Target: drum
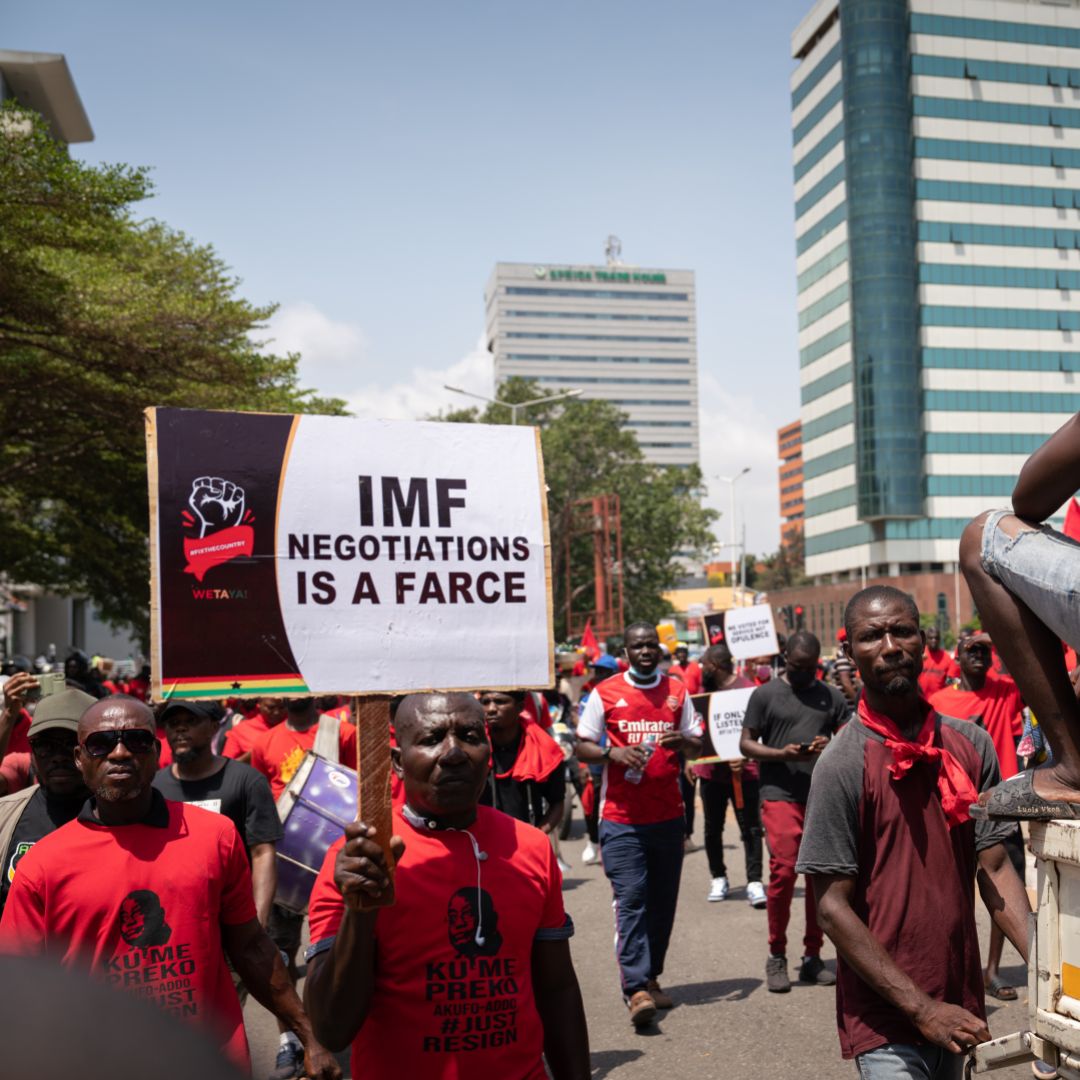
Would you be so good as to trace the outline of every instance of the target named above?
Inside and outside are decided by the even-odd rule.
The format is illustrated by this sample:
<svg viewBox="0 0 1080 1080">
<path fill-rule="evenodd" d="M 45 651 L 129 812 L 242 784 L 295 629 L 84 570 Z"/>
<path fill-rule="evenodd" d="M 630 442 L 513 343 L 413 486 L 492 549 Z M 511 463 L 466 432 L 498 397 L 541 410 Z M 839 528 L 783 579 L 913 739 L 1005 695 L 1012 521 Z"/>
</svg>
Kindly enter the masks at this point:
<svg viewBox="0 0 1080 1080">
<path fill-rule="evenodd" d="M 328 850 L 357 816 L 358 778 L 355 771 L 327 760 L 309 751 L 277 801 L 277 808 L 284 827 L 284 836 L 277 846 L 278 881 L 275 903 L 300 915 L 306 912 L 311 891 Z"/>
</svg>

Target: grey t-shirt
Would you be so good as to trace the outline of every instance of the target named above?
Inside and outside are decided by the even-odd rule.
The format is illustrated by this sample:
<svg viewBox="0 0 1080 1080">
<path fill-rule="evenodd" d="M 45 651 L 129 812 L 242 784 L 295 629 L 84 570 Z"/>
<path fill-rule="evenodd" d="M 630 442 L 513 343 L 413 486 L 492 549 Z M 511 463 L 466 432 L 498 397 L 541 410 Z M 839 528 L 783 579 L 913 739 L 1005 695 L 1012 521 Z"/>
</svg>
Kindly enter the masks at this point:
<svg viewBox="0 0 1080 1080">
<path fill-rule="evenodd" d="M 939 762 L 918 761 L 907 774 L 893 781 L 889 769 L 893 759 L 882 738 L 855 717 L 824 751 L 814 773 L 797 866 L 798 873 L 854 878 L 851 907 L 902 971 L 933 999 L 958 1004 L 985 1019 L 979 942 L 975 921 L 975 879 L 978 852 L 1003 841 L 1017 830 L 1014 822 L 970 820 L 950 828 L 942 808 L 938 788 Z M 850 1058 L 884 1044 L 924 1041 L 910 1021 L 864 982 L 842 960 L 838 965 L 837 1007 L 842 1056 Z M 989 734 L 971 722 L 940 717 L 934 743 L 950 751 L 979 792 L 1000 782 L 997 757 Z"/>
</svg>

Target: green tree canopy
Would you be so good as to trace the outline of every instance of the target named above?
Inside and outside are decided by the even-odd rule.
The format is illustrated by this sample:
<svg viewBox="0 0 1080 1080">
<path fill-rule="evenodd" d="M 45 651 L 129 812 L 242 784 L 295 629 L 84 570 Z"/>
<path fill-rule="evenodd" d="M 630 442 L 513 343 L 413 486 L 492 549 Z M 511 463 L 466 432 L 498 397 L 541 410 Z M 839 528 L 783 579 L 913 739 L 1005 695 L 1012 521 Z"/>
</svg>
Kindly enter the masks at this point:
<svg viewBox="0 0 1080 1080">
<path fill-rule="evenodd" d="M 698 495 L 703 478 L 697 465 L 685 469 L 653 465 L 645 460 L 634 435 L 623 426 L 627 415 L 606 401 L 566 400 L 530 408 L 519 421 L 540 427 L 545 468 L 552 547 L 555 633 L 566 636 L 567 568 L 567 537 L 574 500 L 609 494 L 619 495 L 622 527 L 622 572 L 626 618 L 656 621 L 671 610 L 661 595 L 675 585 L 684 572 L 676 559 L 679 553 L 699 555 L 716 542 L 709 528 L 717 513 L 701 506 Z M 591 544 L 583 538 L 570 546 L 569 558 L 574 586 L 573 610 L 580 613 L 593 608 L 593 553 Z M 460 422 L 510 423 L 510 410 L 501 404 L 489 404 L 482 410 L 471 408 L 444 413 L 438 419 Z M 496 396 L 500 402 L 521 402 L 544 396 L 544 391 L 533 381 L 513 377 L 501 384 Z"/>
<path fill-rule="evenodd" d="M 150 405 L 276 411 L 341 412 L 342 402 L 318 399 L 298 384 L 297 357 L 268 355 L 253 337 L 275 308 L 254 306 L 238 295 L 238 282 L 213 250 L 156 221 L 136 221 L 132 208 L 152 193 L 146 170 L 117 165 L 91 166 L 70 158 L 37 115 L 7 101 L 0 108 L 0 453 L 3 483 L 0 489 L 0 570 L 9 580 L 87 595 L 111 623 L 131 626 L 146 640 L 148 625 L 148 519 L 143 410 Z"/>
</svg>

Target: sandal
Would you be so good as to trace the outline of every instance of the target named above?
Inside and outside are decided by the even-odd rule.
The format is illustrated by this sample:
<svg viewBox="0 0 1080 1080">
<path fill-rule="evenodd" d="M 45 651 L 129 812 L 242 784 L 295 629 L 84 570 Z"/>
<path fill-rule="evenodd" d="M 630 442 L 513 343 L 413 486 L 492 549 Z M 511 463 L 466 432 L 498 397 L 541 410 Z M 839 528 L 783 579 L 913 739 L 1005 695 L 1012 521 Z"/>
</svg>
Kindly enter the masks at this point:
<svg viewBox="0 0 1080 1080">
<path fill-rule="evenodd" d="M 1060 819 L 1080 819 L 1080 803 L 1044 799 L 1035 792 L 1033 786 L 1033 770 L 1027 770 L 1005 780 L 993 788 L 985 804 L 974 803 L 969 808 L 970 817 L 975 820 L 1025 820 L 1048 821 Z"/>
<path fill-rule="evenodd" d="M 1002 1001 L 1013 1001 L 1017 1000 L 1017 992 L 1015 988 L 1007 983 L 996 973 L 993 977 L 988 980 L 984 979 L 984 985 L 986 992 L 995 998 Z"/>
</svg>

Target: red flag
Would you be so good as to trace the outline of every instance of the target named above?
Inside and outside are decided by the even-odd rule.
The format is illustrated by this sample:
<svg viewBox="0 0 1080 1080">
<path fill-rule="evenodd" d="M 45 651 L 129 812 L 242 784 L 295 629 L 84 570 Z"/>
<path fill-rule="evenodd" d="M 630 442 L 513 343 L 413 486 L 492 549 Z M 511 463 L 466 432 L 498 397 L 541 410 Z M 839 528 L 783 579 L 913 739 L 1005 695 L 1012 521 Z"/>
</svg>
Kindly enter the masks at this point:
<svg viewBox="0 0 1080 1080">
<path fill-rule="evenodd" d="M 589 661 L 596 659 L 600 654 L 600 650 L 596 639 L 593 633 L 590 620 L 587 621 L 581 640 L 581 644 Z"/>
<path fill-rule="evenodd" d="M 1080 542 L 1080 506 L 1075 498 L 1070 499 L 1065 519 L 1064 528 L 1064 534 L 1068 537 Z"/>
</svg>

